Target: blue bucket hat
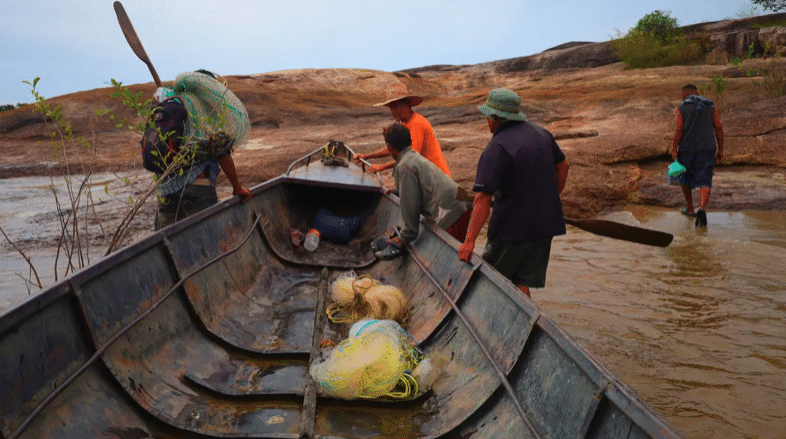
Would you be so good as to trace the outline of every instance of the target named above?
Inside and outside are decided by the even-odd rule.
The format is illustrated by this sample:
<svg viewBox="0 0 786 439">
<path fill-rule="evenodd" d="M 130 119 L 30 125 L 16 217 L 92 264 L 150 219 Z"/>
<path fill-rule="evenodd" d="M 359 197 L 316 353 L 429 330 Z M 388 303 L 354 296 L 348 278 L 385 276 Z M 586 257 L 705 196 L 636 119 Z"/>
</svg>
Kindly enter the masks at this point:
<svg viewBox="0 0 786 439">
<path fill-rule="evenodd" d="M 527 117 L 520 111 L 521 101 L 520 95 L 506 88 L 497 88 L 489 92 L 486 104 L 479 107 L 478 108 L 481 113 L 487 116 L 495 115 L 504 119 L 514 121 L 524 121 Z"/>
</svg>

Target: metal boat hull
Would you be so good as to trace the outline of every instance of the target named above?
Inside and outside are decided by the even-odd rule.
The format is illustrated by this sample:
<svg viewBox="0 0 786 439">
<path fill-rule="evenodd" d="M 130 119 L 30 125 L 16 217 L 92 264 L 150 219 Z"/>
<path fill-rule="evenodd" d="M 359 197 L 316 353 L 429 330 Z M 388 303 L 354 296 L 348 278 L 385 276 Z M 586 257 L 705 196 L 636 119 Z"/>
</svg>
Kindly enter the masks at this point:
<svg viewBox="0 0 786 439">
<path fill-rule="evenodd" d="M 470 264 L 457 261 L 458 243 L 428 220 L 423 220 L 422 232 L 403 259 L 376 262 L 368 244 L 398 222 L 397 198 L 385 194 L 376 180 L 354 165 L 329 168 L 309 157 L 310 163 L 253 189 L 254 197 L 244 205 L 231 199 L 173 225 L 77 273 L 0 317 L 0 435 L 4 438 L 118 438 L 122 439 L 230 437 L 273 438 L 674 438 L 680 436 L 517 290 L 511 283 L 474 255 Z M 348 268 L 400 287 L 410 300 L 411 314 L 407 328 L 427 353 L 437 349 L 450 352 L 450 361 L 430 392 L 409 401 L 343 401 L 317 396 L 307 369 L 321 339 L 340 339 L 348 328 L 324 321 L 324 311 L 329 282 Z M 313 254 L 289 244 L 289 226 L 307 228 L 317 209 L 325 207 L 361 216 L 361 229 L 347 245 L 323 242 Z"/>
</svg>

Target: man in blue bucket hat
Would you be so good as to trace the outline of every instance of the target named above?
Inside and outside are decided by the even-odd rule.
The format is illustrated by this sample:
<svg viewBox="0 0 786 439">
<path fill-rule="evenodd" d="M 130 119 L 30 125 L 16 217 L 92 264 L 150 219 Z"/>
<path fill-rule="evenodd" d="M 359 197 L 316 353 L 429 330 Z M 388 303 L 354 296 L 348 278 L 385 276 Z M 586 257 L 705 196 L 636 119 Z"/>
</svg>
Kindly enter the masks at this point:
<svg viewBox="0 0 786 439">
<path fill-rule="evenodd" d="M 473 210 L 466 238 L 459 250 L 459 259 L 469 261 L 477 237 L 489 216 L 488 240 L 482 257 L 529 297 L 531 288 L 544 288 L 552 238 L 566 233 L 560 196 L 567 179 L 569 164 L 550 132 L 525 120 L 525 115 L 520 111 L 521 99 L 517 93 L 505 88 L 497 88 L 489 93 L 486 104 L 478 108 L 486 116 L 488 127 L 493 136 L 480 157 L 473 189 L 476 193 L 473 204 Z"/>
</svg>

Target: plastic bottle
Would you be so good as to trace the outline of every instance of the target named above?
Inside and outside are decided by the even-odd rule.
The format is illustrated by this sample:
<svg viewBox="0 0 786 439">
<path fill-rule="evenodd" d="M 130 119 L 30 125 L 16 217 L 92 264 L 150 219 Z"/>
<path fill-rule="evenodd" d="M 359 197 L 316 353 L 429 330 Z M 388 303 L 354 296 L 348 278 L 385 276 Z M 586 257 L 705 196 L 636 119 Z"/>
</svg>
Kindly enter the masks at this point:
<svg viewBox="0 0 786 439">
<path fill-rule="evenodd" d="M 441 376 L 450 360 L 450 355 L 445 348 L 426 356 L 412 371 L 412 375 L 418 383 L 419 391 L 425 391 L 432 386 L 435 381 Z"/>
<path fill-rule="evenodd" d="M 302 246 L 304 243 L 304 235 L 300 230 L 293 228 L 290 232 L 291 241 L 293 246 L 298 247 Z"/>
<path fill-rule="evenodd" d="M 320 238 L 320 234 L 318 230 L 311 228 L 307 233 L 305 238 L 304 245 L 305 249 L 312 252 L 316 250 L 319 244 Z"/>
</svg>

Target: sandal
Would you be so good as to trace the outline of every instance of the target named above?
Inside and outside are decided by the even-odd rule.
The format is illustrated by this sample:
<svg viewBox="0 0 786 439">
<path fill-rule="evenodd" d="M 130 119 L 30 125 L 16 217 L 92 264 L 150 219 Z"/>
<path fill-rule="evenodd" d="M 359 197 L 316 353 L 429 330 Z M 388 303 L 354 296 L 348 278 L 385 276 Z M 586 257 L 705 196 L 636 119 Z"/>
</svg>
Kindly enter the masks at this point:
<svg viewBox="0 0 786 439">
<path fill-rule="evenodd" d="M 707 216 L 706 212 L 702 209 L 697 210 L 697 217 L 695 222 L 695 226 L 698 227 L 706 227 L 707 225 Z"/>
<path fill-rule="evenodd" d="M 687 206 L 683 206 L 681 210 L 681 213 L 684 215 L 691 217 L 696 217 L 698 213 L 694 212 L 689 212 Z"/>
</svg>

